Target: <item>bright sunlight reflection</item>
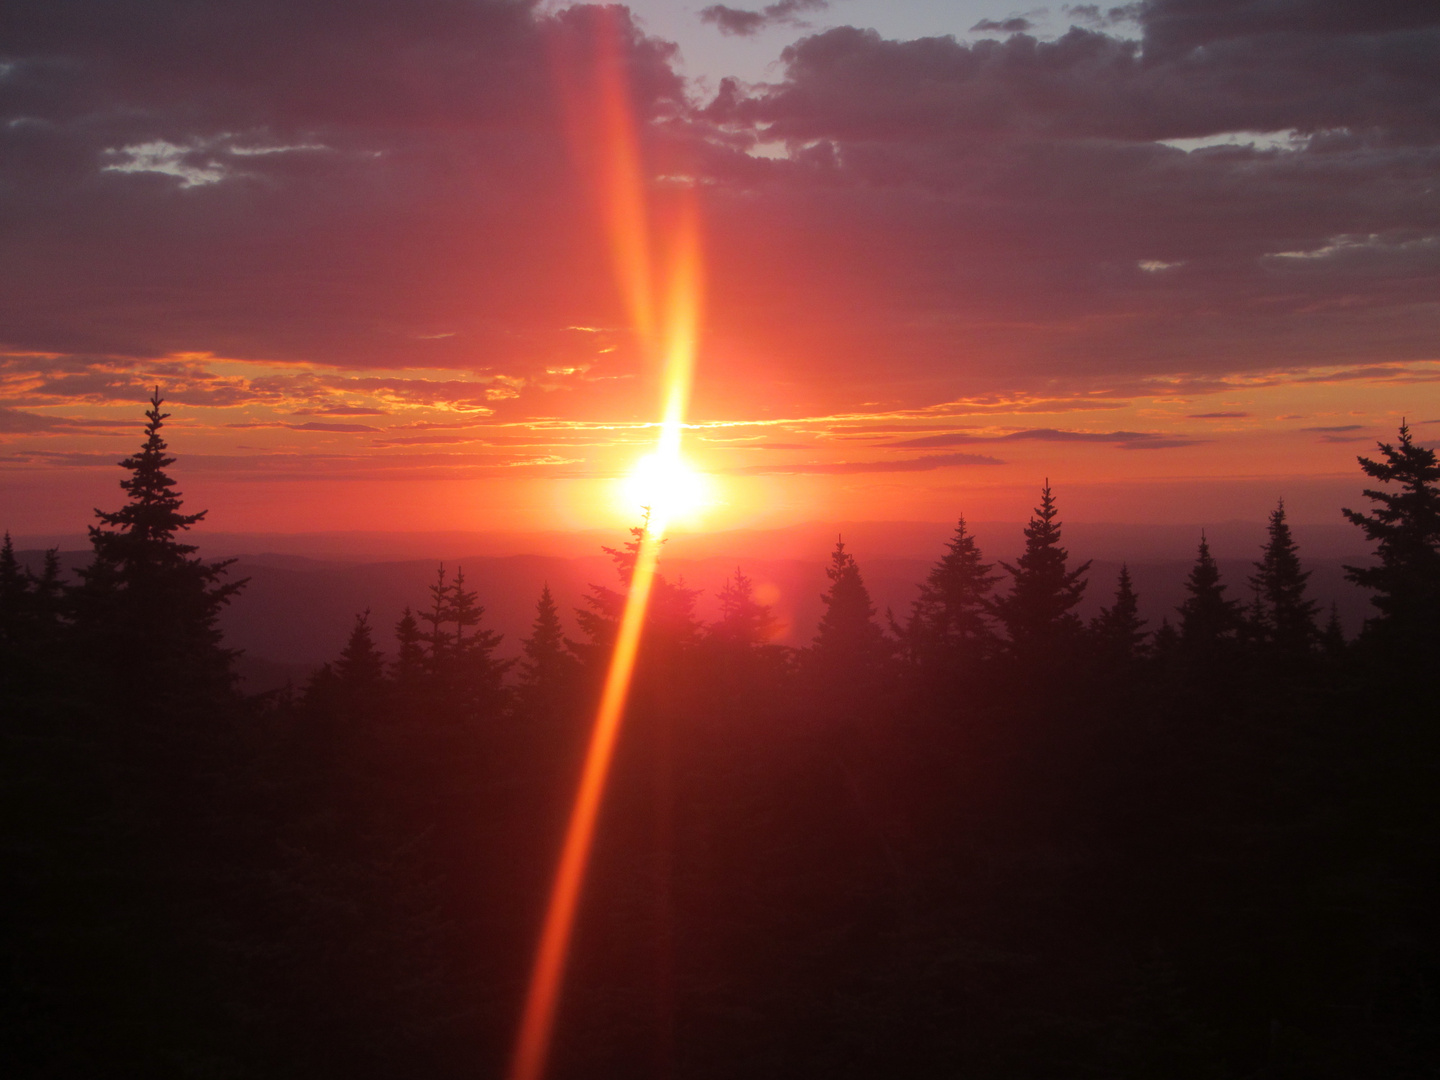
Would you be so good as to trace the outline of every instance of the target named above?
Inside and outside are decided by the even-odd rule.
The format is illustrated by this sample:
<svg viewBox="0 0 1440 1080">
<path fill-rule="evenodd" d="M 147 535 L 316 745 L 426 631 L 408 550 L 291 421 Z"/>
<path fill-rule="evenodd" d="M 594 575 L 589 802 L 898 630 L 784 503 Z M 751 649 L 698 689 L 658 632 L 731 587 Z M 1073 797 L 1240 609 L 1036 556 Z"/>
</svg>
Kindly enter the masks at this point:
<svg viewBox="0 0 1440 1080">
<path fill-rule="evenodd" d="M 624 509 L 633 515 L 638 508 L 649 508 L 652 528 L 659 532 L 670 525 L 696 518 L 712 501 L 711 482 L 707 476 L 693 469 L 680 456 L 656 452 L 641 458 L 623 484 Z"/>
</svg>

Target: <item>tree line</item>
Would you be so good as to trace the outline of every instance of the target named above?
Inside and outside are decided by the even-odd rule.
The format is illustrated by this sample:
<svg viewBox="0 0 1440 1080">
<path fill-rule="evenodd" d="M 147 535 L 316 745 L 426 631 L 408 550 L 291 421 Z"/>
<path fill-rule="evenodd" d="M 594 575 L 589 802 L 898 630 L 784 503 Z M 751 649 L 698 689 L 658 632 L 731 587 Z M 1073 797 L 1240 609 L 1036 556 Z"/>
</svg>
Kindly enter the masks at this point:
<svg viewBox="0 0 1440 1080">
<path fill-rule="evenodd" d="M 760 1076 L 1246 1076 L 1425 1076 L 1440 1047 L 1440 938 L 1434 916 L 1440 758 L 1431 701 L 1440 612 L 1440 466 L 1406 428 L 1361 462 L 1370 509 L 1342 511 L 1376 547 L 1374 562 L 1346 569 L 1376 611 L 1354 642 L 1312 599 L 1282 501 L 1250 575 L 1231 596 L 1203 535 L 1175 617 L 1147 626 L 1126 567 L 1107 606 L 1086 623 L 1075 612 L 1090 581 L 1064 548 L 1055 494 L 1046 482 L 1015 562 L 987 562 L 962 517 L 908 611 L 881 617 L 843 540 L 831 554 L 824 611 L 811 646 L 796 650 L 773 643 L 774 616 L 739 569 L 719 593 L 719 618 L 701 622 L 694 589 L 658 576 L 576 942 L 555 1059 L 557 1076 Z M 12 908 L 4 933 L 5 1055 L 21 1076 L 133 1070 L 180 1076 L 449 1076 L 503 1068 L 569 797 L 646 525 L 609 553 L 617 579 L 589 588 L 571 641 L 547 586 L 517 661 L 502 659 L 477 593 L 444 567 L 382 651 L 367 612 L 359 614 L 339 655 L 297 691 L 239 694 L 217 616 L 244 585 L 182 538 L 205 514 L 187 513 L 173 479 L 157 389 L 139 452 L 123 461 L 125 504 L 91 528 L 92 560 L 67 582 L 54 551 L 33 574 L 0 546 L 0 679 Z"/>
</svg>

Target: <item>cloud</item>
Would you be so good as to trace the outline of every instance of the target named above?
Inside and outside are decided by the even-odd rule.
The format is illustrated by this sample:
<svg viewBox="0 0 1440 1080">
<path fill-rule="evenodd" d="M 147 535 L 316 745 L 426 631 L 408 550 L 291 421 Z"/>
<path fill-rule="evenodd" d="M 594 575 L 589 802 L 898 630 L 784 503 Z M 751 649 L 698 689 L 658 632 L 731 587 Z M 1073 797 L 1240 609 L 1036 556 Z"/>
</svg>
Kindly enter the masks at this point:
<svg viewBox="0 0 1440 1080">
<path fill-rule="evenodd" d="M 1245 412 L 1221 412 L 1215 412 L 1196 414 L 1189 414 L 1186 419 L 1230 419 L 1247 418 L 1252 414 Z"/>
<path fill-rule="evenodd" d="M 958 466 L 989 465 L 1002 465 L 1006 463 L 991 456 L 960 453 L 916 457 L 908 459 L 850 462 L 816 462 L 789 464 L 766 464 L 735 467 L 724 471 L 739 475 L 803 474 L 841 475 L 867 473 L 920 472 Z"/>
<path fill-rule="evenodd" d="M 138 430 L 140 426 L 138 421 L 131 419 L 122 420 L 114 419 L 74 418 L 44 415 L 7 407 L 0 407 L 0 434 L 77 433 L 107 434 L 116 432 Z"/>
<path fill-rule="evenodd" d="M 1016 16 L 997 21 L 989 18 L 982 19 L 970 28 L 970 32 L 986 32 L 1019 33 L 1033 29 L 1035 24 L 1025 17 Z"/>
<path fill-rule="evenodd" d="M 723 34 L 739 36 L 751 36 L 768 27 L 779 24 L 802 25 L 796 17 L 801 12 L 829 8 L 829 0 L 781 0 L 758 11 L 735 8 L 720 4 L 708 6 L 702 9 L 699 16 L 702 21 L 716 26 Z"/>
<path fill-rule="evenodd" d="M 956 432 L 921 437 L 888 444 L 895 447 L 915 448 L 1023 441 L 1100 443 L 1112 445 L 1125 449 L 1163 449 L 1194 445 L 1203 440 L 1170 437 L 1149 433 L 1118 431 L 1104 433 L 1047 429 L 1022 430 L 1001 435 L 987 436 Z"/>
<path fill-rule="evenodd" d="M 1310 432 L 1329 433 L 1338 433 L 1363 430 L 1364 425 L 1356 424 L 1349 424 L 1347 425 L 1306 427 L 1299 430 Z"/>
<path fill-rule="evenodd" d="M 758 87 L 726 81 L 711 101 L 691 101 L 672 45 L 641 34 L 622 9 L 480 0 L 361 4 L 123 0 L 75 5 L 11 0 L 0 84 L 0 277 L 0 400 L 21 410 L 139 403 L 158 381 L 175 404 L 244 414 L 413 420 L 634 417 L 657 397 L 616 288 L 592 179 L 569 137 L 577 93 L 568 84 L 606 25 L 616 30 L 637 103 L 639 147 L 648 176 L 696 176 L 706 221 L 707 297 L 696 406 L 714 417 L 850 414 L 877 400 L 914 411 L 966 399 L 975 413 L 1119 408 L 1128 393 L 1200 394 L 1246 380 L 1422 380 L 1416 357 L 1434 356 L 1440 244 L 1433 194 L 1440 156 L 1440 18 L 1431 5 L 1310 3 L 1288 0 L 1152 0 L 1138 7 L 1063 9 L 1078 25 L 1055 38 L 893 40 L 850 26 L 805 35 L 784 51 L 776 79 Z M 819 6 L 774 4 L 741 13 L 763 20 L 793 19 Z M 1193 440 L 1159 436 L 1109 440 L 1117 447 L 1158 449 Z"/>
<path fill-rule="evenodd" d="M 336 433 L 378 433 L 381 429 L 366 425 L 352 424 L 335 424 L 316 422 L 310 422 L 298 424 L 291 423 L 259 421 L 255 422 L 231 423 L 224 426 L 233 429 L 274 429 Z"/>
</svg>

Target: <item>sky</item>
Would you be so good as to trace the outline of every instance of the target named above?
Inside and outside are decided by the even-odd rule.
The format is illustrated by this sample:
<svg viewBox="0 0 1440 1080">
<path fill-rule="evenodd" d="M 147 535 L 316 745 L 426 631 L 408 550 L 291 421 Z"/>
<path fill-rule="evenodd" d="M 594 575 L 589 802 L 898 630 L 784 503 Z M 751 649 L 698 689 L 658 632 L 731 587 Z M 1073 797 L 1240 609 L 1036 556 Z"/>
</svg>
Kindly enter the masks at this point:
<svg viewBox="0 0 1440 1080">
<path fill-rule="evenodd" d="M 1394 0 L 1168 0 L 1014 9 L 979 1 L 783 0 L 759 7 L 643 2 L 624 10 L 502 0 L 9 0 L 0 20 L 0 526 L 20 535 L 77 531 L 120 499 L 116 462 L 138 444 L 145 397 L 160 385 L 186 505 L 226 532 L 592 529 L 625 526 L 639 513 L 621 481 L 654 443 L 664 388 L 617 281 L 585 128 L 585 62 L 602 27 L 618 27 L 648 199 L 657 217 L 681 195 L 698 207 L 704 284 L 684 452 L 713 497 L 695 527 L 752 528 L 822 520 L 1023 520 L 1048 477 L 1069 520 L 1171 523 L 1261 518 L 1283 496 L 1294 521 L 1328 522 L 1362 499 L 1356 460 L 1408 420 L 1422 444 L 1440 443 L 1440 7 Z"/>
</svg>

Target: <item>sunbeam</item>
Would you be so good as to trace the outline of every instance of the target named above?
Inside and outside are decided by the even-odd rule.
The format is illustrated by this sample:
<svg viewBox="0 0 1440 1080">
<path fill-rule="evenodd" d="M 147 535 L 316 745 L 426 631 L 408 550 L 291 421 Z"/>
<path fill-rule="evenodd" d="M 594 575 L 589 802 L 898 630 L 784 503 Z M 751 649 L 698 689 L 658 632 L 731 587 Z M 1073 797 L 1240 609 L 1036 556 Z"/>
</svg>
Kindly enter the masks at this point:
<svg viewBox="0 0 1440 1080">
<path fill-rule="evenodd" d="M 593 88 L 574 86 L 572 69 L 565 79 L 573 135 L 580 144 L 580 160 L 596 165 L 616 274 L 635 329 L 648 355 L 663 365 L 662 421 L 657 447 L 639 471 L 648 513 L 625 605 L 547 907 L 512 1061 L 510 1080 L 537 1080 L 544 1075 L 577 911 L 600 807 L 637 660 L 660 545 L 667 526 L 694 506 L 702 488 L 681 458 L 681 443 L 693 369 L 701 290 L 698 227 L 692 192 L 682 193 L 682 208 L 666 238 L 667 258 L 657 261 L 635 120 L 626 78 L 621 30 L 613 14 L 601 13 L 605 25 L 592 64 Z M 658 263 L 664 267 L 663 288 L 652 270 Z"/>
</svg>

